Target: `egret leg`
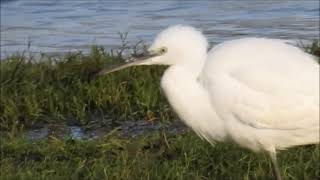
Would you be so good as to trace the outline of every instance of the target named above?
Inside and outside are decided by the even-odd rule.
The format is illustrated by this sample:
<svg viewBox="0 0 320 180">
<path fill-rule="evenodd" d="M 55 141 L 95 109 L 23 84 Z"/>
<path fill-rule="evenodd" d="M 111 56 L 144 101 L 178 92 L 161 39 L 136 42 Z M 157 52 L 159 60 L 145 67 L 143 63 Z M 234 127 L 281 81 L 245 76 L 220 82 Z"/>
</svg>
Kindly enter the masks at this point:
<svg viewBox="0 0 320 180">
<path fill-rule="evenodd" d="M 271 153 L 269 150 L 269 154 L 273 165 L 273 172 L 276 178 L 276 180 L 280 180 L 282 179 L 281 176 L 279 166 L 277 160 L 276 153 L 275 151 L 271 151 Z"/>
</svg>

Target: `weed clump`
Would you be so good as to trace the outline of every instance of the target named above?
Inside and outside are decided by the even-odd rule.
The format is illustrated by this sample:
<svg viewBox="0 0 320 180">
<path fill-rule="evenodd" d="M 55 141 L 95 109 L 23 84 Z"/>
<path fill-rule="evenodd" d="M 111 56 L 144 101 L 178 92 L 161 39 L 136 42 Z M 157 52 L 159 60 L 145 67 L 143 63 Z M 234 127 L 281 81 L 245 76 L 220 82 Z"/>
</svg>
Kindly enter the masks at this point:
<svg viewBox="0 0 320 180">
<path fill-rule="evenodd" d="M 0 129 L 8 130 L 17 129 L 24 127 L 31 128 L 46 123 L 72 123 L 78 125 L 84 125 L 93 120 L 113 119 L 114 121 L 126 119 L 146 119 L 166 117 L 171 115 L 166 102 L 160 93 L 158 86 L 159 79 L 164 68 L 155 67 L 139 68 L 132 68 L 102 77 L 95 77 L 95 74 L 104 67 L 121 63 L 125 60 L 118 54 L 112 55 L 100 47 L 93 46 L 90 54 L 86 55 L 82 53 L 71 53 L 59 58 L 44 58 L 39 60 L 29 59 L 22 55 L 18 56 L 13 56 L 1 61 L 1 77 L 0 81 L 1 85 L 0 112 Z"/>
</svg>

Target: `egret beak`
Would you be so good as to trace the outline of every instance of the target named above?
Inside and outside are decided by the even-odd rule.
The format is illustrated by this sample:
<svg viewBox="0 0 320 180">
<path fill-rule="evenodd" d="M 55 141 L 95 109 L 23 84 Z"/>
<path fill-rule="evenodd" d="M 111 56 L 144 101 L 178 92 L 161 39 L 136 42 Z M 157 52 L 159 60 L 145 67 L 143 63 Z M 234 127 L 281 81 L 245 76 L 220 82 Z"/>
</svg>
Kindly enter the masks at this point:
<svg viewBox="0 0 320 180">
<path fill-rule="evenodd" d="M 163 53 L 156 51 L 146 51 L 146 52 L 137 56 L 132 57 L 125 61 L 126 63 L 119 65 L 118 65 L 115 67 L 107 67 L 103 69 L 97 73 L 97 76 L 101 76 L 104 75 L 117 71 L 133 66 L 143 65 L 147 65 L 150 64 L 149 60 L 154 57 L 162 55 Z"/>
</svg>

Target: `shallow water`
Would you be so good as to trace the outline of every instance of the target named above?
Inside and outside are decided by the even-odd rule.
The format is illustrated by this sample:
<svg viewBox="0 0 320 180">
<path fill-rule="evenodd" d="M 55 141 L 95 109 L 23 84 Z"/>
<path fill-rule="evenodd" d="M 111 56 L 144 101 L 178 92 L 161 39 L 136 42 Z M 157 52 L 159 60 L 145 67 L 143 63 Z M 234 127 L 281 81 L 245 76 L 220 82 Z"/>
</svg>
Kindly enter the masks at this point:
<svg viewBox="0 0 320 180">
<path fill-rule="evenodd" d="M 139 0 L 135 1 L 123 0 L 118 1 L 84 0 L 46 0 L 42 1 L 34 0 L 1 0 L 1 54 L 2 58 L 14 52 L 26 50 L 31 42 L 30 52 L 44 52 L 52 54 L 69 51 L 88 50 L 91 44 L 103 45 L 108 48 L 116 48 L 121 44 L 118 32 L 129 32 L 127 40 L 133 43 L 141 39 L 149 43 L 159 31 L 170 25 L 177 24 L 190 24 L 203 30 L 211 43 L 219 42 L 230 39 L 248 36 L 258 36 L 299 40 L 311 40 L 319 37 L 319 0 L 269 0 L 213 1 L 165 0 L 161 1 Z"/>
<path fill-rule="evenodd" d="M 110 126 L 106 127 L 101 126 L 93 128 L 82 127 L 73 125 L 74 126 L 60 125 L 47 125 L 43 127 L 34 129 L 28 130 L 23 134 L 27 139 L 35 141 L 47 138 L 50 136 L 53 136 L 59 138 L 69 138 L 78 140 L 82 139 L 83 140 L 90 140 L 100 138 L 111 133 L 116 133 L 123 137 L 135 137 L 149 134 L 158 131 L 165 131 L 166 133 L 173 134 L 183 133 L 187 130 L 186 126 L 179 121 L 173 122 L 175 123 L 166 124 L 159 122 L 135 121 L 126 121 L 118 123 L 120 124 L 114 127 Z"/>
</svg>

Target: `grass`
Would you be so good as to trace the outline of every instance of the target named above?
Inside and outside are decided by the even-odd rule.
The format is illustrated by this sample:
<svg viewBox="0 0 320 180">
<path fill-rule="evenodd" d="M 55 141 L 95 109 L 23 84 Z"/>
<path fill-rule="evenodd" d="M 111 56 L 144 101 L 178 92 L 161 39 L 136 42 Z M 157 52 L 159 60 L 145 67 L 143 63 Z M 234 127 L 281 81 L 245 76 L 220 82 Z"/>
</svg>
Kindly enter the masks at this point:
<svg viewBox="0 0 320 180">
<path fill-rule="evenodd" d="M 160 179 L 158 180 L 186 179 L 272 179 L 271 164 L 267 156 L 260 154 L 255 154 L 234 145 L 224 144 L 217 144 L 213 147 L 208 143 L 201 140 L 192 132 L 179 135 L 172 135 L 165 137 L 163 132 L 158 132 L 148 136 L 131 139 L 123 139 L 114 135 L 108 135 L 98 140 L 88 141 L 77 141 L 70 139 L 58 139 L 53 137 L 43 140 L 35 142 L 30 142 L 24 138 L 6 139 L 1 139 L 3 143 L 1 149 L 2 157 L 0 170 L 1 172 L 0 179 L 118 179 Z M 309 147 L 291 149 L 280 154 L 279 159 L 283 176 L 287 179 L 316 179 L 320 177 L 319 154 L 319 146 L 307 146 Z"/>
<path fill-rule="evenodd" d="M 181 134 L 169 135 L 164 130 L 146 136 L 129 139 L 118 136 L 116 131 L 96 140 L 75 140 L 67 137 L 60 139 L 53 136 L 39 141 L 31 141 L 19 133 L 23 130 L 49 124 L 68 124 L 85 126 L 92 121 L 103 122 L 110 119 L 115 122 L 125 120 L 157 120 L 169 122 L 174 118 L 174 114 L 170 109 L 159 89 L 159 79 L 165 67 L 141 67 L 133 68 L 95 79 L 94 74 L 104 66 L 122 62 L 121 56 L 113 55 L 98 47 L 93 47 L 90 54 L 72 53 L 58 59 L 48 58 L 39 61 L 23 56 L 13 56 L 1 61 L 0 128 L 2 132 L 0 139 L 0 179 L 169 179 L 272 179 L 271 163 L 265 155 L 252 153 L 235 145 L 225 144 L 217 144 L 213 146 L 197 137 L 192 131 Z M 320 149 L 319 145 L 289 149 L 279 154 L 279 160 L 282 175 L 288 179 L 320 179 Z M 306 51 L 319 57 L 320 48 L 319 41 L 315 41 L 311 46 L 305 47 Z"/>
<path fill-rule="evenodd" d="M 5 130 L 18 130 L 22 127 L 30 128 L 48 123 L 63 123 L 81 125 L 86 125 L 90 120 L 107 118 L 115 121 L 131 119 L 156 119 L 160 120 L 171 119 L 172 114 L 166 101 L 160 92 L 159 85 L 159 80 L 164 68 L 154 67 L 141 67 L 133 68 L 95 79 L 94 75 L 98 70 L 107 65 L 118 63 L 124 60 L 117 56 L 111 56 L 101 48 L 93 47 L 90 55 L 84 55 L 80 53 L 67 55 L 59 59 L 50 58 L 45 60 L 36 61 L 32 59 L 26 59 L 25 56 L 14 56 L 2 61 L 1 62 L 1 88 L 0 111 L 0 129 Z"/>
</svg>

